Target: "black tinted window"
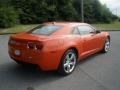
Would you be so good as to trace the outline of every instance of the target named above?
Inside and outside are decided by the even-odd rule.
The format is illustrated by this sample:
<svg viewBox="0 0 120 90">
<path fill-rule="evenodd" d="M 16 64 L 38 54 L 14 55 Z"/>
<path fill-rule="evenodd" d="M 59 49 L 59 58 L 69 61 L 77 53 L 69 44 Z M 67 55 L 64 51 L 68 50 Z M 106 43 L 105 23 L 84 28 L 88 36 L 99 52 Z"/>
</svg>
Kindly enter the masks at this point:
<svg viewBox="0 0 120 90">
<path fill-rule="evenodd" d="M 61 26 L 55 25 L 42 25 L 38 27 L 28 32 L 32 34 L 45 35 L 49 35 L 53 33 L 61 28 Z"/>
</svg>

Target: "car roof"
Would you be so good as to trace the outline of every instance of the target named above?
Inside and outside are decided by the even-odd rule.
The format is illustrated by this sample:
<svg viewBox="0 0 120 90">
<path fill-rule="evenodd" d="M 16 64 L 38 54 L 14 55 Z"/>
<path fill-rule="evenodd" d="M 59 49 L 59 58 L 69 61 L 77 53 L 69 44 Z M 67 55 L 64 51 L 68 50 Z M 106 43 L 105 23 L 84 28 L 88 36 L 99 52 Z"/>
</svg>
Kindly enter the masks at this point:
<svg viewBox="0 0 120 90">
<path fill-rule="evenodd" d="M 72 26 L 72 27 L 80 25 L 89 25 L 87 23 L 83 23 L 75 22 L 47 22 L 42 24 L 49 25 L 51 24 L 56 25 L 68 26 Z"/>
<path fill-rule="evenodd" d="M 80 25 L 90 25 L 86 23 L 74 22 L 46 22 L 42 24 L 45 25 L 56 25 L 63 26 L 63 28 L 62 28 L 59 30 L 58 30 L 51 35 L 52 36 L 57 35 L 61 35 L 70 34 L 71 30 L 73 30 L 74 27 Z"/>
</svg>

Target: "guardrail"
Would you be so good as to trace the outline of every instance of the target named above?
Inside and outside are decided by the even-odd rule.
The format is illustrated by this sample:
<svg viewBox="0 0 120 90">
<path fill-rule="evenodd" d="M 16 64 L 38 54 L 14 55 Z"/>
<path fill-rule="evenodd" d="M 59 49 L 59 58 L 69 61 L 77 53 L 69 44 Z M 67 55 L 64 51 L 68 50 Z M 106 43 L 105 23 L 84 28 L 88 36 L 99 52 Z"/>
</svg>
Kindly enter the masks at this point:
<svg viewBox="0 0 120 90">
<path fill-rule="evenodd" d="M 109 30 L 105 29 L 107 30 L 99 30 L 102 31 L 120 31 L 120 29 L 115 29 Z"/>
<path fill-rule="evenodd" d="M 0 33 L 0 35 L 4 35 L 11 34 L 18 34 L 16 33 Z"/>
</svg>

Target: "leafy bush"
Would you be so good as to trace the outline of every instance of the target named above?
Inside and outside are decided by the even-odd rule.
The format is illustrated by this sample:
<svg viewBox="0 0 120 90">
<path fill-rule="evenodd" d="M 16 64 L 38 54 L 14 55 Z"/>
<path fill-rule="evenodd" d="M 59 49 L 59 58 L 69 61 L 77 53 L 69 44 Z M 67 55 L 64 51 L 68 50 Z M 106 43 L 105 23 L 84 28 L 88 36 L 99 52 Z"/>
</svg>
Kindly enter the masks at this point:
<svg viewBox="0 0 120 90">
<path fill-rule="evenodd" d="M 1 7 L 0 10 L 0 27 L 3 28 L 11 27 L 18 23 L 19 23 L 18 16 L 18 15 L 14 9 L 13 7 Z"/>
</svg>

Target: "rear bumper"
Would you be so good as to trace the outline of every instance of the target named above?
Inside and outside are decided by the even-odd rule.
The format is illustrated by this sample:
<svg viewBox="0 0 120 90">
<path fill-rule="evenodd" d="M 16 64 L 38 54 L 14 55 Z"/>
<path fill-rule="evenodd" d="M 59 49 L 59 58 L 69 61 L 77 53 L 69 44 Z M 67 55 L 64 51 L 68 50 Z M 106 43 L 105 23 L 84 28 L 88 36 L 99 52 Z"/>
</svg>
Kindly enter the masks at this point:
<svg viewBox="0 0 120 90">
<path fill-rule="evenodd" d="M 57 70 L 62 56 L 62 51 L 60 50 L 54 52 L 48 51 L 37 51 L 33 50 L 23 49 L 22 48 L 9 46 L 9 52 L 8 50 L 9 54 L 9 55 L 12 59 L 27 63 L 38 65 L 40 68 L 41 69 L 44 71 L 53 70 Z M 21 51 L 21 55 L 15 55 L 15 50 L 20 50 Z"/>
</svg>

